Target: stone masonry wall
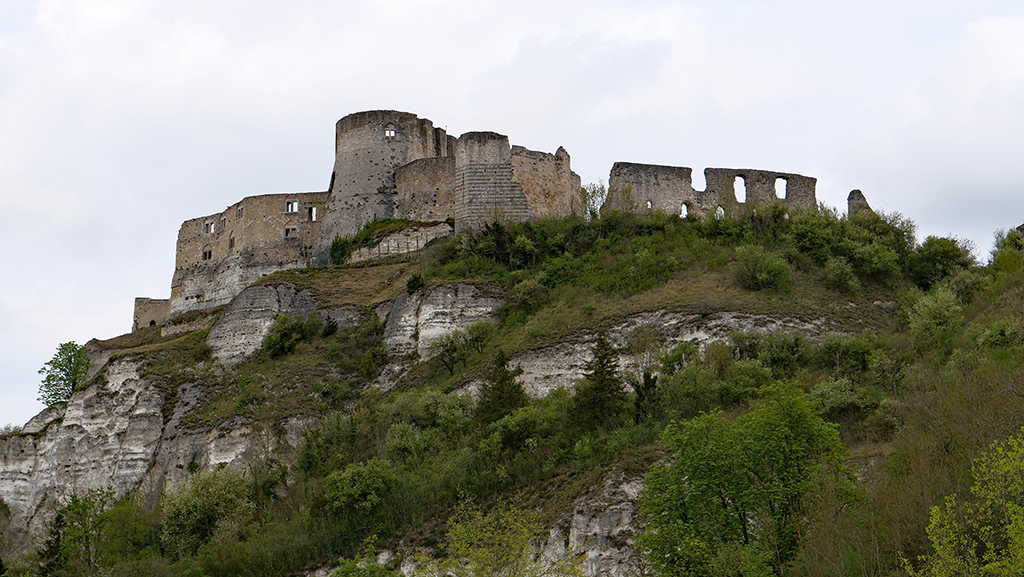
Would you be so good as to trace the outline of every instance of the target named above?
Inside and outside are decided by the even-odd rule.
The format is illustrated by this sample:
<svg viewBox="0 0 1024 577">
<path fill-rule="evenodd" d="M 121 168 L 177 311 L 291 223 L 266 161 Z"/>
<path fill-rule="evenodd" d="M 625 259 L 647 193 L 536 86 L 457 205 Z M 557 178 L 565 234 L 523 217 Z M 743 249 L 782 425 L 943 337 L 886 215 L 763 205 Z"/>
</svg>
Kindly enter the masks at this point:
<svg viewBox="0 0 1024 577">
<path fill-rule="evenodd" d="M 387 236 L 374 246 L 361 248 L 352 252 L 347 261 L 349 263 L 359 262 L 396 256 L 425 248 L 427 244 L 435 239 L 452 235 L 453 227 L 445 222 L 433 225 L 413 226 L 394 233 Z"/>
<path fill-rule="evenodd" d="M 618 162 L 613 166 L 609 179 L 609 192 L 604 207 L 625 211 L 643 213 L 656 210 L 677 215 L 685 205 L 687 215 L 703 216 L 720 208 L 726 214 L 731 214 L 747 204 L 763 204 L 779 201 L 791 207 L 813 207 L 817 204 L 815 193 L 816 179 L 796 174 L 747 169 L 705 168 L 706 191 L 695 191 L 692 186 L 692 172 L 690 168 L 626 163 Z M 785 193 L 782 198 L 776 195 L 776 181 L 785 180 Z M 735 186 L 738 177 L 743 179 L 743 201 L 739 200 Z"/>
<path fill-rule="evenodd" d="M 512 181 L 512 165 L 511 150 L 506 136 L 491 132 L 472 132 L 461 135 L 456 144 L 455 207 L 456 233 L 478 230 L 492 222 L 523 222 L 531 217 L 528 201 L 521 188 Z"/>
<path fill-rule="evenodd" d="M 188 311 L 224 304 L 249 284 L 269 273 L 308 265 L 317 238 L 327 192 L 275 194 L 247 197 L 221 213 L 186 221 L 179 230 L 176 254 L 176 267 L 172 283 L 169 315 L 174 316 Z"/>
<path fill-rule="evenodd" d="M 526 197 L 532 218 L 556 218 L 585 212 L 579 192 L 581 186 L 579 176 L 570 170 L 570 156 L 562 146 L 553 154 L 529 150 L 521 146 L 513 146 L 511 150 L 512 166 L 512 181 L 520 187 Z"/>
<path fill-rule="evenodd" d="M 139 297 L 135 299 L 132 331 L 151 326 L 161 325 L 167 320 L 170 310 L 170 299 L 154 299 L 143 297 Z"/>
<path fill-rule="evenodd" d="M 419 159 L 397 169 L 395 175 L 396 185 L 395 218 L 426 222 L 445 220 L 454 217 L 454 196 L 455 158 L 451 156 Z"/>
</svg>

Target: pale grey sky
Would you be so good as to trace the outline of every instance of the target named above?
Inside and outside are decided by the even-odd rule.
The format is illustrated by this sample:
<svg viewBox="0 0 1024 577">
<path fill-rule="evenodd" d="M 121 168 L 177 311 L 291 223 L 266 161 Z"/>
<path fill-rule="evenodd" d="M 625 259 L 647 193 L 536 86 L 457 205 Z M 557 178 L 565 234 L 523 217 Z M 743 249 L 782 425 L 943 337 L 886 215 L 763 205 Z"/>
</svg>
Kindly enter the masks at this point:
<svg viewBox="0 0 1024 577">
<path fill-rule="evenodd" d="M 183 220 L 219 211 L 248 194 L 326 189 L 332 167 L 334 122 L 353 111 L 387 108 L 414 112 L 457 135 L 474 129 L 507 133 L 513 143 L 548 152 L 565 145 L 583 182 L 603 181 L 616 160 L 689 166 L 698 174 L 707 166 L 759 168 L 816 176 L 819 199 L 844 209 L 847 192 L 860 187 L 876 209 L 901 212 L 919 223 L 919 234 L 955 235 L 974 240 L 985 258 L 994 230 L 1024 223 L 1020 192 L 1024 169 L 1024 2 L 992 1 L 595 1 L 398 0 L 394 1 L 128 0 L 3 0 L 0 4 L 0 389 L 0 423 L 24 423 L 39 410 L 37 371 L 62 341 L 112 337 L 130 330 L 134 296 L 168 297 L 177 228 Z"/>
</svg>

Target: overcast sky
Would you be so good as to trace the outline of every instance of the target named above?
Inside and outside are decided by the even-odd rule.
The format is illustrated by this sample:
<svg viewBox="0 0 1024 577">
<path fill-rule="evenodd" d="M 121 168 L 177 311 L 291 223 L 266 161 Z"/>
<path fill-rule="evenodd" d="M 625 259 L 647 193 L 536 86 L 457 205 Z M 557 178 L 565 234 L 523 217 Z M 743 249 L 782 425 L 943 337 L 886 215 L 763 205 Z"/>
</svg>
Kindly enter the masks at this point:
<svg viewBox="0 0 1024 577">
<path fill-rule="evenodd" d="M 183 220 L 214 213 L 250 194 L 326 190 L 332 171 L 334 123 L 346 114 L 371 108 L 411 111 L 456 135 L 476 129 L 508 134 L 513 144 L 551 152 L 564 145 L 584 183 L 606 180 L 613 161 L 691 166 L 698 176 L 706 166 L 766 169 L 818 177 L 818 199 L 845 210 L 846 194 L 859 187 L 875 209 L 900 212 L 917 222 L 919 238 L 932 234 L 972 239 L 986 259 L 994 230 L 1024 223 L 1024 2 L 975 0 L 879 1 L 580 1 L 402 0 L 395 1 L 129 0 L 1 0 L 0 5 L 0 413 L 0 423 L 22 424 L 38 411 L 38 370 L 61 342 L 108 338 L 130 331 L 135 296 L 169 297 L 177 229 Z"/>
</svg>

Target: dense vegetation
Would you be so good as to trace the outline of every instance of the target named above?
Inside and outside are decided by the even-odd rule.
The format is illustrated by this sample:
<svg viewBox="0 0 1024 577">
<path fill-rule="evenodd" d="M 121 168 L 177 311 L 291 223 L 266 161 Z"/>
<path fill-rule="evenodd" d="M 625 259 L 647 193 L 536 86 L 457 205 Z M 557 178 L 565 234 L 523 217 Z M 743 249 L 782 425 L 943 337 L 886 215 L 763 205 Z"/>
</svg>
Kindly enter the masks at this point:
<svg viewBox="0 0 1024 577">
<path fill-rule="evenodd" d="M 842 217 L 827 209 L 790 214 L 775 205 L 728 220 L 608 214 L 587 221 L 572 218 L 490 228 L 445 240 L 411 262 L 397 281 L 408 290 L 456 280 L 501 287 L 507 299 L 498 320 L 443 339 L 386 393 L 371 384 L 388 361 L 375 314 L 356 329 L 325 325 L 311 317 L 278 319 L 261 354 L 229 370 L 207 361 L 201 333 L 130 350 L 149 363 L 147 376 L 172 392 L 183 379 L 205 386 L 206 400 L 185 425 L 201 428 L 236 415 L 257 425 L 247 472 L 194 468 L 190 481 L 163 495 L 134 495 L 115 502 L 109 492 L 95 491 L 63 504 L 39 553 L 16 562 L 5 557 L 9 573 L 19 575 L 284 575 L 312 564 L 367 554 L 375 548 L 435 548 L 474 563 L 461 532 L 519 512 L 532 532 L 555 519 L 613 468 L 647 477 L 654 490 L 642 505 L 651 523 L 642 541 L 655 572 L 667 575 L 889 575 L 912 571 L 943 576 L 949 563 L 1016 567 L 1002 554 L 1022 542 L 1021 488 L 992 489 L 994 481 L 1024 467 L 1019 434 L 1024 423 L 1024 241 L 1015 233 L 1000 234 L 988 264 L 979 267 L 963 242 L 932 236 L 917 245 L 912 223 L 897 215 Z M 738 333 L 700 349 L 693 343 L 670 344 L 659 326 L 641 325 L 616 344 L 599 331 L 585 376 L 573 391 L 558 390 L 539 400 L 526 397 L 508 360 L 517 352 L 606 327 L 623 315 L 662 308 L 700 314 L 736 310 L 812 319 L 828 316 L 841 331 L 815 339 L 803 334 Z M 296 457 L 270 450 L 284 417 L 312 414 L 320 419 Z M 330 267 L 287 278 L 321 291 L 353 269 Z M 482 379 L 479 403 L 452 391 Z M 375 572 L 348 562 L 339 574 Z"/>
</svg>

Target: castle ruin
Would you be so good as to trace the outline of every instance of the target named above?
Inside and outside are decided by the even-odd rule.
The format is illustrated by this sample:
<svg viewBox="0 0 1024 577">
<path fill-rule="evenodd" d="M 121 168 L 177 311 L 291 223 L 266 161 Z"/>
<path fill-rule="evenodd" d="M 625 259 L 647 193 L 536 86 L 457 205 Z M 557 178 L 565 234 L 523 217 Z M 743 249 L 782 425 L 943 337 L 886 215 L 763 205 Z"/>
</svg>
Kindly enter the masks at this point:
<svg viewBox="0 0 1024 577">
<path fill-rule="evenodd" d="M 474 231 L 493 221 L 517 222 L 546 217 L 558 217 L 584 213 L 580 177 L 571 170 L 569 154 L 561 147 L 553 155 L 511 145 L 507 136 L 491 132 L 470 132 L 456 138 L 415 114 L 386 110 L 353 113 L 337 122 L 335 163 L 327 191 L 249 196 L 219 213 L 186 221 L 179 230 L 170 299 L 136 298 L 133 329 L 158 325 L 183 313 L 223 305 L 260 277 L 277 271 L 329 264 L 333 239 L 354 236 L 368 221 L 398 218 L 430 223 L 454 220 L 454 232 Z"/>
<path fill-rule="evenodd" d="M 701 216 L 714 212 L 719 216 L 730 216 L 745 206 L 781 202 L 790 207 L 816 207 L 816 179 L 802 175 L 746 169 L 708 168 L 704 170 L 706 189 L 699 192 L 692 187 L 692 168 L 618 162 L 613 165 L 609 179 L 609 192 L 602 209 L 612 209 L 625 212 L 650 213 L 656 211 L 672 214 Z M 737 183 L 743 188 L 744 197 L 742 201 L 738 198 Z"/>
<path fill-rule="evenodd" d="M 419 249 L 438 235 L 476 231 L 495 221 L 508 223 L 586 214 L 580 177 L 571 170 L 569 153 L 562 147 L 552 154 L 511 145 L 507 136 L 491 132 L 468 132 L 457 138 L 414 114 L 386 109 L 353 113 L 337 121 L 335 135 L 335 162 L 327 191 L 249 196 L 215 214 L 185 221 L 179 230 L 170 299 L 136 298 L 133 330 L 161 324 L 185 313 L 226 304 L 246 287 L 265 275 L 284 270 L 329 264 L 333 239 L 354 236 L 367 222 L 394 218 L 423 223 L 422 229 L 384 247 L 385 255 Z M 608 195 L 602 208 L 645 214 L 657 211 L 681 215 L 732 214 L 745 205 L 780 201 L 789 206 L 816 206 L 814 177 L 757 170 L 706 168 L 706 191 L 693 189 L 691 168 L 617 162 L 610 171 Z M 740 183 L 746 193 L 742 202 L 737 197 L 736 183 Z M 374 257 L 369 252 L 352 256 L 361 260 Z"/>
</svg>

